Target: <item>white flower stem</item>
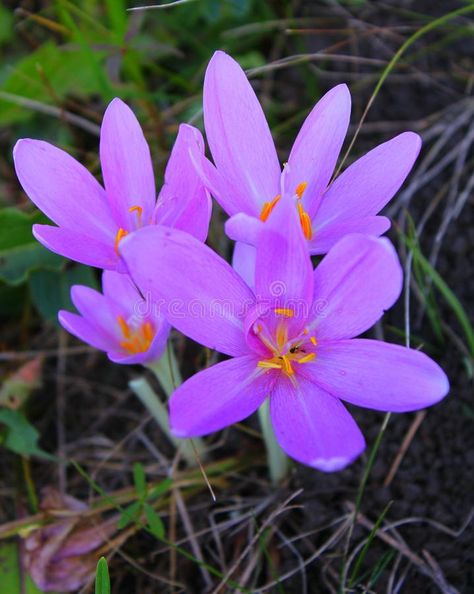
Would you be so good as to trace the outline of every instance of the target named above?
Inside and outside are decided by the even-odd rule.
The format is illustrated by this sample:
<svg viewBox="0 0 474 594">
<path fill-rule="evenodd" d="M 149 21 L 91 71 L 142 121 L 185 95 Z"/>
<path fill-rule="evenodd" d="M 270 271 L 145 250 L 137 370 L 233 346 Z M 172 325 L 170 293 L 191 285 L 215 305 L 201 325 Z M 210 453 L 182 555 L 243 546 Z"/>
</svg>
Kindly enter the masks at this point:
<svg viewBox="0 0 474 594">
<path fill-rule="evenodd" d="M 167 405 L 162 402 L 145 377 L 129 381 L 129 385 L 131 389 L 150 413 L 169 440 L 179 450 L 189 466 L 199 466 L 198 456 L 201 460 L 205 458 L 205 443 L 200 439 L 179 439 L 173 436 L 169 427 L 169 418 Z M 176 358 L 169 342 L 167 348 L 161 358 L 147 366 L 155 375 L 168 398 L 182 382 Z"/>
<path fill-rule="evenodd" d="M 269 399 L 267 398 L 258 410 L 259 419 L 265 444 L 270 477 L 274 484 L 280 483 L 286 476 L 289 470 L 289 459 L 279 445 L 275 437 L 271 423 L 269 407 Z"/>
</svg>

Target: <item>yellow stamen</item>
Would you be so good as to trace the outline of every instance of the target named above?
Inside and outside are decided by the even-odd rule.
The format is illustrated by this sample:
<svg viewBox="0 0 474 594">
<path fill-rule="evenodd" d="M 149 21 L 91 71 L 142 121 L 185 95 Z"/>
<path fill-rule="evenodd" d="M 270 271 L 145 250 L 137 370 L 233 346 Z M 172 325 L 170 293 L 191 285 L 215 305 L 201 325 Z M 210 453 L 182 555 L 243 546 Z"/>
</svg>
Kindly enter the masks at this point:
<svg viewBox="0 0 474 594">
<path fill-rule="evenodd" d="M 137 214 L 137 226 L 140 227 L 142 223 L 142 217 L 143 209 L 142 207 L 138 205 L 135 205 L 129 208 L 129 212 L 136 212 Z"/>
<path fill-rule="evenodd" d="M 128 231 L 122 228 L 119 228 L 115 238 L 114 247 L 116 253 L 119 254 L 118 250 L 119 244 L 122 238 L 128 235 Z"/>
<path fill-rule="evenodd" d="M 310 353 L 297 360 L 298 363 L 301 364 L 309 362 L 315 359 L 316 358 L 316 354 L 314 353 Z"/>
<path fill-rule="evenodd" d="M 304 192 L 308 185 L 308 183 L 306 182 L 301 182 L 296 188 L 295 192 L 299 199 L 301 199 Z"/>
<path fill-rule="evenodd" d="M 279 315 L 290 318 L 294 316 L 294 312 L 292 309 L 288 308 L 275 308 L 274 311 L 277 315 Z"/>
<path fill-rule="evenodd" d="M 268 202 L 264 202 L 260 216 L 260 221 L 261 219 L 264 223 L 266 221 L 274 208 L 282 196 L 279 193 L 272 201 Z"/>
<path fill-rule="evenodd" d="M 128 339 L 131 335 L 130 329 L 127 323 L 124 318 L 120 315 L 119 315 L 117 319 L 121 330 L 124 337 Z"/>
<path fill-rule="evenodd" d="M 316 346 L 317 345 L 317 341 L 315 337 L 313 336 L 311 336 L 310 339 L 311 343 Z"/>
<path fill-rule="evenodd" d="M 276 369 L 281 369 L 281 364 L 275 363 L 271 361 L 270 361 L 263 360 L 258 362 L 257 366 L 261 368 Z"/>
<path fill-rule="evenodd" d="M 287 356 L 283 356 L 282 359 L 282 367 L 284 372 L 288 375 L 293 375 L 294 371 L 292 367 L 291 362 Z"/>
</svg>

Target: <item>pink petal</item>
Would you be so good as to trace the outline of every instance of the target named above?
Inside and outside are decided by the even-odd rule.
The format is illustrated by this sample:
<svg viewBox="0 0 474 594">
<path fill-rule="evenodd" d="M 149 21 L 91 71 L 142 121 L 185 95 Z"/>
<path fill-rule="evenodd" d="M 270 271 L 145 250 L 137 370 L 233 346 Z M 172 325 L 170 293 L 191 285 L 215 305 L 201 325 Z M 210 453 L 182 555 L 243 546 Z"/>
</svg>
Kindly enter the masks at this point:
<svg viewBox="0 0 474 594">
<path fill-rule="evenodd" d="M 64 151 L 46 142 L 29 139 L 21 139 L 15 146 L 13 153 L 17 176 L 26 194 L 47 217 L 60 226 L 91 237 L 98 241 L 113 241 L 117 228 L 107 203 L 104 190 L 86 168 Z"/>
<path fill-rule="evenodd" d="M 234 269 L 241 277 L 250 288 L 254 288 L 255 284 L 256 249 L 252 246 L 241 242 L 236 242 L 233 254 L 232 265 Z"/>
<path fill-rule="evenodd" d="M 74 305 L 81 315 L 93 326 L 111 338 L 111 340 L 117 345 L 122 338 L 118 321 L 118 316 L 123 314 L 120 306 L 114 301 L 109 299 L 97 291 L 89 287 L 80 285 L 74 285 L 71 289 L 71 299 Z"/>
<path fill-rule="evenodd" d="M 86 235 L 80 232 L 74 231 L 61 227 L 55 227 L 48 225 L 39 225 L 37 224 L 33 226 L 33 236 L 48 249 L 65 257 L 85 264 L 99 268 L 113 270 L 123 270 L 123 265 L 114 249 L 112 239 L 109 243 L 105 243 L 91 236 Z"/>
<path fill-rule="evenodd" d="M 270 401 L 271 418 L 275 435 L 280 445 L 287 454 L 302 463 L 326 472 L 333 472 L 344 468 L 360 455 L 365 447 L 365 441 L 355 422 L 341 402 L 302 377 L 298 377 L 293 383 L 282 374 L 275 385 Z"/>
<path fill-rule="evenodd" d="M 172 396 L 170 402 L 170 423 L 172 432 L 178 437 L 191 437 L 209 434 L 244 419 L 256 411 L 271 391 L 272 380 L 257 368 L 257 359 L 248 356 L 231 359 L 215 365 L 196 374 L 179 387 Z"/>
<path fill-rule="evenodd" d="M 134 206 L 139 206 L 142 210 L 141 219 L 146 225 L 150 221 L 154 210 L 156 198 L 154 177 L 152 163 L 149 148 L 139 123 L 131 109 L 121 99 L 115 98 L 108 106 L 102 122 L 100 141 L 100 157 L 104 182 L 110 207 L 114 213 L 118 225 L 129 231 L 137 227 L 137 212 L 128 210 Z"/>
<path fill-rule="evenodd" d="M 118 273 L 114 271 L 104 271 L 102 275 L 102 287 L 104 296 L 120 305 L 127 314 L 138 313 L 144 315 L 142 308 L 143 298 L 129 275 L 125 273 Z"/>
<path fill-rule="evenodd" d="M 236 196 L 228 198 L 239 202 L 239 211 L 258 216 L 264 202 L 272 200 L 280 191 L 280 167 L 270 131 L 260 104 L 243 70 L 231 57 L 219 50 L 214 55 L 207 68 L 204 84 L 204 118 L 206 134 L 216 167 L 232 186 Z"/>
<path fill-rule="evenodd" d="M 417 410 L 434 404 L 446 396 L 449 390 L 449 383 L 445 374 L 437 364 L 422 352 L 397 345 L 366 339 L 353 339 L 318 344 L 316 360 L 301 366 L 301 372 L 329 393 L 336 397 L 359 406 L 385 411 L 402 412 Z"/>
<path fill-rule="evenodd" d="M 312 309 L 314 318 L 310 325 L 310 330 L 319 341 L 327 339 L 332 340 L 357 336 L 373 326 L 386 310 L 392 306 L 399 296 L 403 285 L 403 274 L 396 251 L 388 240 L 359 235 L 348 235 L 333 247 L 314 271 L 314 300 Z"/>
<path fill-rule="evenodd" d="M 255 274 L 255 291 L 258 301 L 264 302 L 274 308 L 288 308 L 294 310 L 294 316 L 290 322 L 299 325 L 306 320 L 310 310 L 313 296 L 313 270 L 307 247 L 307 243 L 303 235 L 296 207 L 292 198 L 283 197 L 277 204 L 268 220 L 264 225 L 258 239 Z"/>
<path fill-rule="evenodd" d="M 204 153 L 204 143 L 201 133 L 195 128 L 183 123 L 180 128 L 165 171 L 165 183 L 160 192 L 155 212 L 155 223 L 177 228 L 188 232 L 204 242 L 207 236 L 212 206 L 209 195 L 192 163 L 190 149 Z"/>
<path fill-rule="evenodd" d="M 116 338 L 111 336 L 105 329 L 76 314 L 62 310 L 58 314 L 59 321 L 65 330 L 80 340 L 93 347 L 106 352 L 117 347 Z"/>
<path fill-rule="evenodd" d="M 255 299 L 252 292 L 230 265 L 209 248 L 185 232 L 160 226 L 151 226 L 140 230 L 123 239 L 120 246 L 131 275 L 143 294 L 168 320 L 171 324 L 186 335 L 206 346 L 232 356 L 245 355 L 248 351 L 243 332 L 243 319 L 247 311 L 254 303 Z"/>
<path fill-rule="evenodd" d="M 285 191 L 293 195 L 298 185 L 305 181 L 308 185 L 303 195 L 303 202 L 308 213 L 312 219 L 318 207 L 321 197 L 331 178 L 349 125 L 351 106 L 351 99 L 348 87 L 344 84 L 340 84 L 328 91 L 316 104 L 306 119 L 296 139 L 288 160 L 288 169 L 285 179 Z"/>
<path fill-rule="evenodd" d="M 319 209 L 316 215 L 317 224 L 322 228 L 331 223 L 341 222 L 354 218 L 360 219 L 364 217 L 376 215 L 389 201 L 400 187 L 412 168 L 421 148 L 421 138 L 413 132 L 406 132 L 378 146 L 352 164 L 333 182 L 324 195 Z"/>
<path fill-rule="evenodd" d="M 259 233 L 262 231 L 265 223 L 258 218 L 244 213 L 238 213 L 227 220 L 225 224 L 225 231 L 229 238 L 235 241 L 242 242 L 255 246 L 257 245 Z"/>
<path fill-rule="evenodd" d="M 309 243 L 309 250 L 312 255 L 318 255 L 327 253 L 335 244 L 348 234 L 357 233 L 378 237 L 387 231 L 390 227 L 390 220 L 382 216 L 372 216 L 359 219 L 351 219 L 331 222 L 321 229 L 316 226 L 313 230 L 314 234 L 313 238 Z M 317 224 L 317 217 L 315 221 Z"/>
</svg>

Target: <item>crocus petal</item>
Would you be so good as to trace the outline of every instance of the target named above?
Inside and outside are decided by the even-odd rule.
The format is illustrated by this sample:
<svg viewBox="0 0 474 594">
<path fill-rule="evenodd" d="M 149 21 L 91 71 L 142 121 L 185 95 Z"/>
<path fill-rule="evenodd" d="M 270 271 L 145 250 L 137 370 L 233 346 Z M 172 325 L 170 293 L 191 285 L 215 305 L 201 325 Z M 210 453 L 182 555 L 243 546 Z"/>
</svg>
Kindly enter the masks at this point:
<svg viewBox="0 0 474 594">
<path fill-rule="evenodd" d="M 365 441 L 355 422 L 341 402 L 304 378 L 299 376 L 293 383 L 282 374 L 275 385 L 270 401 L 271 420 L 276 437 L 280 445 L 287 454 L 302 463 L 326 472 L 341 470 L 358 457 L 365 447 Z"/>
<path fill-rule="evenodd" d="M 399 297 L 403 282 L 403 273 L 394 246 L 386 239 L 379 239 L 361 235 L 348 235 L 334 246 L 316 268 L 314 274 L 314 298 L 312 312 L 314 317 L 309 326 L 318 341 L 326 339 L 335 340 L 357 336 L 370 328 Z"/>
<path fill-rule="evenodd" d="M 268 303 L 270 307 L 283 308 L 291 308 L 294 312 L 293 320 L 300 322 L 306 319 L 310 310 L 313 294 L 313 270 L 298 216 L 296 207 L 292 198 L 283 197 L 277 204 L 269 220 L 265 223 L 258 239 L 256 260 L 255 279 L 255 292 L 258 300 Z"/>
<path fill-rule="evenodd" d="M 233 268 L 237 272 L 250 288 L 254 288 L 255 282 L 256 249 L 252 246 L 241 242 L 236 242 L 234 249 L 232 263 Z"/>
<path fill-rule="evenodd" d="M 113 300 L 123 308 L 123 312 L 129 315 L 135 313 L 144 315 L 143 306 L 143 299 L 131 277 L 127 274 L 118 273 L 114 271 L 105 271 L 102 275 L 102 284 L 103 294 L 109 299 Z"/>
<path fill-rule="evenodd" d="M 106 352 L 117 347 L 115 338 L 108 333 L 101 327 L 96 324 L 92 324 L 86 319 L 76 314 L 62 310 L 58 314 L 58 318 L 61 325 L 72 335 L 93 347 Z"/>
<path fill-rule="evenodd" d="M 376 215 L 388 202 L 398 190 L 410 171 L 419 153 L 421 146 L 421 138 L 413 132 L 406 132 L 378 146 L 347 168 L 330 186 L 324 195 L 319 209 L 316 215 L 317 224 L 323 228 L 330 222 L 340 222 L 353 218 L 360 219 L 364 217 Z"/>
<path fill-rule="evenodd" d="M 280 191 L 280 167 L 271 134 L 260 104 L 242 68 L 227 54 L 217 51 L 209 63 L 205 76 L 203 102 L 206 134 L 215 164 L 220 172 L 232 185 L 236 195 L 228 199 L 240 202 L 238 211 L 259 216 L 264 201 L 271 201 Z"/>
<path fill-rule="evenodd" d="M 256 358 L 247 356 L 231 359 L 215 365 L 194 375 L 177 389 L 172 396 L 170 402 L 170 423 L 172 432 L 178 437 L 190 437 L 203 435 L 214 432 L 234 423 L 242 420 L 257 410 L 271 391 L 273 379 L 258 369 Z"/>
<path fill-rule="evenodd" d="M 97 241 L 113 241 L 117 229 L 108 206 L 104 190 L 86 168 L 64 151 L 44 141 L 23 139 L 16 143 L 13 154 L 17 176 L 25 192 L 38 208 L 59 226 L 93 237 Z"/>
<path fill-rule="evenodd" d="M 37 224 L 33 226 L 33 236 L 48 249 L 63 256 L 84 264 L 104 269 L 123 271 L 123 265 L 113 247 L 113 242 L 105 243 L 85 234 L 60 227 L 55 227 L 48 225 L 41 225 Z"/>
<path fill-rule="evenodd" d="M 383 234 L 389 229 L 391 224 L 388 218 L 381 216 L 373 216 L 360 219 L 353 219 L 341 221 L 334 221 L 329 223 L 324 227 L 320 229 L 316 226 L 313 230 L 314 234 L 313 238 L 309 243 L 309 250 L 312 255 L 319 255 L 327 253 L 335 244 L 348 234 L 357 233 L 377 237 Z"/>
<path fill-rule="evenodd" d="M 308 184 L 303 195 L 303 203 L 311 218 L 317 210 L 321 197 L 329 182 L 335 167 L 349 125 L 351 106 L 351 99 L 348 87 L 344 84 L 340 84 L 329 91 L 318 101 L 306 119 L 296 139 L 288 159 L 288 170 L 285 176 L 285 191 L 294 195 L 297 186 L 303 182 Z"/>
<path fill-rule="evenodd" d="M 100 157 L 104 182 L 110 207 L 118 225 L 129 231 L 137 227 L 137 211 L 130 211 L 135 205 L 142 209 L 141 218 L 144 223 L 148 223 L 152 216 L 156 198 L 154 177 L 150 151 L 140 125 L 131 109 L 119 99 L 115 98 L 108 106 L 102 122 L 100 138 Z"/>
<path fill-rule="evenodd" d="M 238 213 L 227 220 L 225 224 L 225 231 L 229 238 L 235 241 L 243 242 L 256 247 L 258 241 L 258 237 L 265 223 L 258 218 L 242 213 Z"/>
<path fill-rule="evenodd" d="M 155 222 L 164 225 L 181 229 L 190 233 L 202 241 L 206 240 L 211 214 L 211 201 L 198 173 L 192 164 L 190 150 L 193 149 L 204 154 L 204 143 L 201 132 L 190 125 L 182 124 L 180 128 L 165 171 L 165 183 L 160 192 L 155 212 Z"/>
<path fill-rule="evenodd" d="M 121 307 L 114 301 L 110 300 L 101 293 L 89 287 L 80 285 L 74 285 L 71 289 L 71 299 L 74 305 L 79 312 L 89 323 L 112 338 L 116 344 L 121 340 L 120 327 L 117 319 L 118 315 L 122 315 Z"/>
<path fill-rule="evenodd" d="M 449 382 L 441 368 L 425 354 L 419 351 L 381 341 L 362 339 L 347 340 L 330 342 L 318 345 L 315 361 L 301 366 L 301 373 L 310 378 L 322 388 L 336 397 L 359 406 L 385 411 L 406 412 L 420 409 L 434 404 L 446 396 L 449 390 Z"/>
<path fill-rule="evenodd" d="M 243 332 L 243 319 L 248 308 L 252 306 L 255 300 L 252 292 L 232 267 L 209 248 L 185 232 L 161 226 L 154 226 L 141 229 L 123 239 L 120 246 L 130 274 L 144 296 L 149 294 L 152 304 L 156 305 L 172 325 L 186 335 L 206 346 L 232 356 L 242 355 L 248 353 Z"/>
</svg>

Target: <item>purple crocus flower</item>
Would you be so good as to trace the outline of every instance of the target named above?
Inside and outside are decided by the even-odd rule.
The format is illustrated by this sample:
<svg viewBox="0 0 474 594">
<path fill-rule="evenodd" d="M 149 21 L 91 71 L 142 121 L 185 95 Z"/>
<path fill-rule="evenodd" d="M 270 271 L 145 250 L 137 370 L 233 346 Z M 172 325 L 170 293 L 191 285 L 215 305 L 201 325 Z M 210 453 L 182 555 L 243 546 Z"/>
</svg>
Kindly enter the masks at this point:
<svg viewBox="0 0 474 594">
<path fill-rule="evenodd" d="M 14 149 L 14 158 L 17 175 L 27 195 L 57 226 L 35 225 L 32 230 L 36 238 L 49 249 L 73 260 L 104 269 L 124 271 L 119 258 L 118 245 L 123 237 L 140 227 L 158 223 L 177 227 L 193 234 L 199 239 L 206 240 L 211 211 L 210 199 L 190 162 L 189 149 L 204 153 L 202 134 L 193 126 L 181 125 L 165 174 L 165 182 L 157 201 L 152 163 L 148 145 L 136 117 L 127 105 L 117 98 L 108 105 L 102 122 L 100 140 L 100 157 L 105 190 L 87 169 L 64 151 L 44 141 L 28 139 L 19 140 Z"/>
<path fill-rule="evenodd" d="M 333 247 L 314 271 L 293 199 L 285 198 L 279 202 L 259 235 L 256 251 L 255 290 L 251 289 L 228 263 L 203 244 L 177 230 L 160 227 L 141 230 L 123 242 L 121 250 L 133 278 L 142 291 L 164 305 L 164 314 L 172 325 L 194 340 L 231 358 L 196 374 L 178 388 L 170 400 L 170 425 L 176 437 L 201 436 L 240 421 L 255 411 L 269 397 L 270 412 L 276 438 L 286 453 L 301 462 L 324 471 L 337 471 L 353 461 L 365 447 L 363 435 L 341 401 L 377 410 L 403 412 L 424 408 L 442 399 L 449 392 L 448 380 L 440 367 L 422 352 L 376 340 L 354 338 L 371 327 L 396 300 L 402 288 L 402 272 L 395 250 L 388 240 L 357 234 L 348 235 Z"/>
<path fill-rule="evenodd" d="M 195 154 L 194 162 L 207 186 L 230 217 L 226 225 L 226 231 L 230 238 L 248 245 L 237 243 L 234 261 L 247 279 L 255 259 L 254 250 L 246 246 L 256 245 L 258 233 L 281 197 L 286 194 L 297 197 L 296 204 L 300 220 L 311 254 L 324 254 L 347 233 L 355 232 L 379 236 L 390 227 L 389 219 L 377 215 L 397 191 L 412 168 L 421 146 L 420 136 L 412 132 L 406 132 L 378 146 L 350 166 L 329 185 L 349 124 L 351 104 L 350 92 L 344 83 L 334 87 L 318 101 L 301 128 L 282 172 L 270 131 L 260 104 L 241 67 L 227 54 L 218 50 L 210 61 L 204 81 L 204 118 L 206 135 L 212 154 L 215 167 L 201 155 Z"/>
<path fill-rule="evenodd" d="M 76 285 L 71 288 L 71 298 L 80 315 L 66 311 L 59 311 L 59 321 L 66 330 L 81 340 L 100 350 L 105 351 L 112 362 L 123 364 L 146 364 L 157 360 L 164 351 L 170 328 L 164 317 L 143 298 L 128 275 L 112 271 L 104 271 L 102 277 L 103 294 L 89 287 Z"/>
</svg>

